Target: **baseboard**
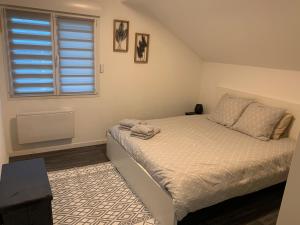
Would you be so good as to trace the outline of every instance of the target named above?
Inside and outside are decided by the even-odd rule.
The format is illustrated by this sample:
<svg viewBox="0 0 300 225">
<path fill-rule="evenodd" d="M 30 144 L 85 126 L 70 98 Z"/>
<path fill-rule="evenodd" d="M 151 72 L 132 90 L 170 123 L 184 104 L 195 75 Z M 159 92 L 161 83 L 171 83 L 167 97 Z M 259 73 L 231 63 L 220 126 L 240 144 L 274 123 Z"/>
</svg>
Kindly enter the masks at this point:
<svg viewBox="0 0 300 225">
<path fill-rule="evenodd" d="M 20 156 L 27 155 L 42 153 L 57 151 L 70 149 L 84 147 L 96 145 L 106 144 L 108 140 L 104 139 L 102 140 L 96 140 L 92 141 L 75 143 L 57 146 L 44 147 L 42 148 L 30 149 L 15 151 L 9 153 L 10 157 Z"/>
</svg>

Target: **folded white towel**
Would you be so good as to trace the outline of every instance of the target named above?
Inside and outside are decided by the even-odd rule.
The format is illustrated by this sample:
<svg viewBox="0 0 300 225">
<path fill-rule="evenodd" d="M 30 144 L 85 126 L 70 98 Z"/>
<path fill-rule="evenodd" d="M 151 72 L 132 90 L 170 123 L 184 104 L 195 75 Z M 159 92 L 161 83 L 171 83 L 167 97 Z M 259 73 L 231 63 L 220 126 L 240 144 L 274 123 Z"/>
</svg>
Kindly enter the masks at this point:
<svg viewBox="0 0 300 225">
<path fill-rule="evenodd" d="M 127 126 L 119 125 L 119 129 L 122 130 L 130 131 L 131 128 Z"/>
<path fill-rule="evenodd" d="M 139 138 L 146 140 L 151 138 L 160 132 L 160 128 L 155 127 L 148 125 L 135 125 L 135 126 L 131 128 L 131 136 Z"/>
<path fill-rule="evenodd" d="M 129 128 L 129 129 L 136 125 L 141 124 L 146 124 L 146 122 L 144 121 L 139 120 L 135 119 L 124 119 L 119 122 L 120 126 L 122 126 L 124 128 Z"/>
<path fill-rule="evenodd" d="M 156 134 L 160 132 L 160 129 L 156 127 L 150 126 L 152 125 L 148 125 L 138 124 L 140 125 L 136 125 L 131 128 L 131 130 L 133 133 L 137 133 L 145 135 L 149 135 Z"/>
<path fill-rule="evenodd" d="M 131 132 L 130 136 L 131 135 L 133 137 L 139 138 L 145 140 L 147 140 L 153 137 L 154 135 L 155 137 L 155 134 L 149 135 L 144 135 L 139 133 Z"/>
</svg>

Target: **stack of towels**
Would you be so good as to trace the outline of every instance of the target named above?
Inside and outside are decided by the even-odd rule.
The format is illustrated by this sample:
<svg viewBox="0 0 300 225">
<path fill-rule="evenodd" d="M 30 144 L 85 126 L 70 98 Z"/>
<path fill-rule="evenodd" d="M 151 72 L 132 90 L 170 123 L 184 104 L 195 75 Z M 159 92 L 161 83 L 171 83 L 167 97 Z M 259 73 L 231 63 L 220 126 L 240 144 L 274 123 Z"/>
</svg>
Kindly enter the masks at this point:
<svg viewBox="0 0 300 225">
<path fill-rule="evenodd" d="M 144 121 L 133 119 L 125 119 L 121 121 L 120 120 L 120 124 L 119 128 L 122 130 L 126 130 L 131 131 L 131 136 L 145 140 L 149 139 L 153 137 L 160 132 L 160 128 L 159 128 L 149 125 Z"/>
<path fill-rule="evenodd" d="M 130 129 L 136 125 L 146 125 L 148 124 L 144 121 L 133 119 L 125 119 L 120 121 L 120 125 L 119 128 L 123 130 L 132 130 Z"/>
</svg>

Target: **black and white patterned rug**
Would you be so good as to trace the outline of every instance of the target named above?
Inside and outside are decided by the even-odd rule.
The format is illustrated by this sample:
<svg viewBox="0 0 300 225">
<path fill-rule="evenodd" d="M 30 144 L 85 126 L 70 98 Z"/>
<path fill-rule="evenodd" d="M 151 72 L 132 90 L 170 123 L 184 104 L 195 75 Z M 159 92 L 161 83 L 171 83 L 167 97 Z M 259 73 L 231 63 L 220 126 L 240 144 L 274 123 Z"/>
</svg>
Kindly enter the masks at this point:
<svg viewBox="0 0 300 225">
<path fill-rule="evenodd" d="M 124 180 L 119 173 L 110 162 L 58 171 L 48 173 L 49 178 L 54 198 L 52 204 L 54 225 L 153 225 L 157 223 L 150 213 L 143 204 L 131 191 Z"/>
</svg>

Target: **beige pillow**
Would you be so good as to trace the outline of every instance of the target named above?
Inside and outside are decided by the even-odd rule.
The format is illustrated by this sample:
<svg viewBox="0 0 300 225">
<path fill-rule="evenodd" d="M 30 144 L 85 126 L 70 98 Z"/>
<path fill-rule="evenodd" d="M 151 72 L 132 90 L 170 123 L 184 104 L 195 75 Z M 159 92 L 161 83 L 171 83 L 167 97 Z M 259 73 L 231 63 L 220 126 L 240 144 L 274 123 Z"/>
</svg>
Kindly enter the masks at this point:
<svg viewBox="0 0 300 225">
<path fill-rule="evenodd" d="M 265 141 L 269 140 L 273 132 L 275 127 L 278 123 L 283 117 L 285 113 L 285 110 L 279 108 L 271 107 L 258 103 L 251 103 L 248 107 L 237 122 L 233 127 L 233 129 Z"/>
<path fill-rule="evenodd" d="M 213 121 L 226 126 L 230 127 L 238 120 L 242 113 L 250 103 L 254 102 L 254 100 L 250 99 L 243 98 L 226 94 L 221 98 L 214 112 L 210 115 L 208 117 L 209 120 Z"/>
<path fill-rule="evenodd" d="M 286 113 L 286 114 L 279 122 L 275 128 L 271 138 L 277 140 L 281 138 L 286 131 L 290 125 L 293 119 L 293 115 L 289 113 Z"/>
</svg>

